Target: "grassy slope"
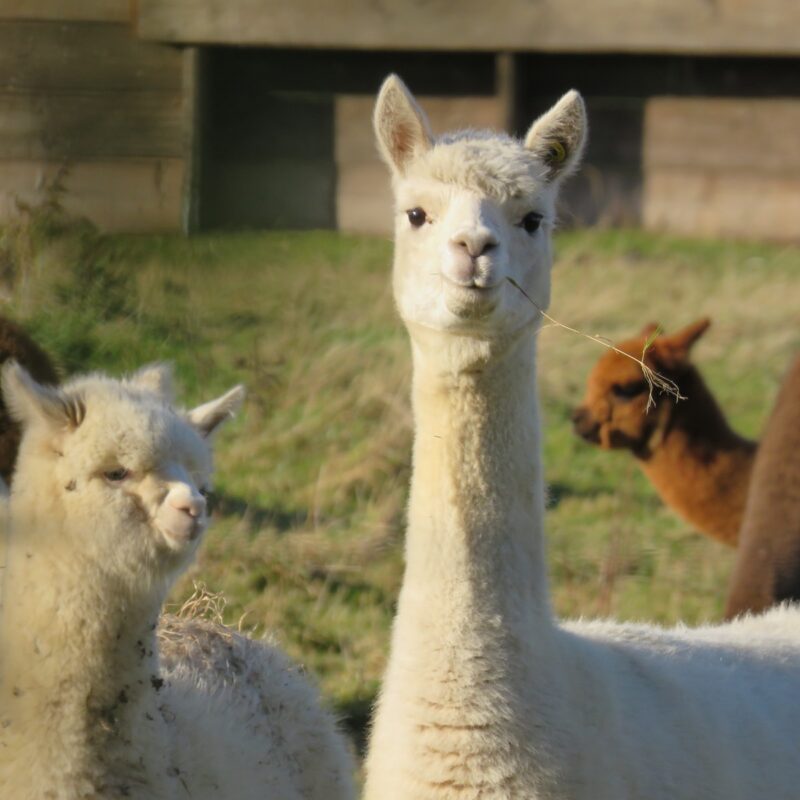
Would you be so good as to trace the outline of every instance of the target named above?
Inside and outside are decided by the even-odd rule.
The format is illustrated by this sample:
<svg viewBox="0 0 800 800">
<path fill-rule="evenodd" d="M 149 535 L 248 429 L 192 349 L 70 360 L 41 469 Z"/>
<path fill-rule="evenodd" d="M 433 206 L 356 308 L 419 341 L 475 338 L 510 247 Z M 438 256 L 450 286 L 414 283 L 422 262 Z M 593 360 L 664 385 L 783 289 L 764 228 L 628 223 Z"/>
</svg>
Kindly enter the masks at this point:
<svg viewBox="0 0 800 800">
<path fill-rule="evenodd" d="M 386 656 L 389 626 L 402 569 L 402 533 L 411 431 L 408 405 L 409 361 L 405 338 L 393 312 L 389 288 L 390 243 L 323 233 L 279 233 L 197 237 L 121 237 L 52 247 L 30 267 L 32 278 L 18 313 L 68 370 L 98 367 L 119 372 L 160 357 L 176 361 L 186 403 L 198 402 L 240 380 L 250 389 L 246 413 L 223 433 L 217 446 L 220 510 L 198 563 L 174 591 L 176 601 L 190 593 L 194 580 L 228 597 L 227 618 L 259 631 L 273 630 L 287 650 L 316 673 L 328 697 L 358 728 L 374 695 Z M 616 339 L 655 319 L 672 329 L 706 313 L 716 321 L 695 355 L 736 428 L 756 436 L 790 355 L 800 349 L 800 250 L 681 241 L 629 232 L 585 232 L 560 234 L 551 313 L 563 322 Z M 600 347 L 561 329 L 547 329 L 540 334 L 541 394 L 546 426 L 545 457 L 552 498 L 548 521 L 553 590 L 558 611 L 569 616 L 606 614 L 668 622 L 719 617 L 731 558 L 722 547 L 702 539 L 663 508 L 629 456 L 596 451 L 574 439 L 567 418 Z"/>
</svg>

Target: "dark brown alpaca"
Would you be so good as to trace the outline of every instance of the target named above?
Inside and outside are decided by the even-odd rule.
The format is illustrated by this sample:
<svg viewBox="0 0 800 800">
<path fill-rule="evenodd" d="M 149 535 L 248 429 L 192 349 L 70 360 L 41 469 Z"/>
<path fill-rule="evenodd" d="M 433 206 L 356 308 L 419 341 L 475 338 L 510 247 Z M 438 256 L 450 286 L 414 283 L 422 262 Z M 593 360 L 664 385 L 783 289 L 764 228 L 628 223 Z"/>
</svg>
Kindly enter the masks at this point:
<svg viewBox="0 0 800 800">
<path fill-rule="evenodd" d="M 56 384 L 60 381 L 54 366 L 47 354 L 16 324 L 0 316 L 0 365 L 9 359 L 15 359 L 28 370 L 34 379 L 41 383 Z M 4 401 L 0 396 L 0 476 L 9 486 L 15 463 L 20 439 L 19 425 L 10 418 Z"/>
<path fill-rule="evenodd" d="M 690 349 L 710 325 L 709 319 L 702 319 L 675 333 L 656 337 L 644 356 L 645 364 L 676 383 L 685 399 L 676 403 L 673 397 L 661 394 L 655 397 L 655 407 L 646 413 L 648 388 L 640 366 L 631 359 L 610 350 L 602 356 L 588 377 L 584 404 L 573 413 L 574 430 L 586 440 L 604 447 L 629 449 L 666 504 L 698 530 L 730 546 L 737 545 L 757 443 L 740 436 L 732 430 L 699 372 L 690 360 Z M 641 359 L 646 344 L 657 326 L 651 324 L 638 336 L 618 344 L 619 350 Z"/>
<path fill-rule="evenodd" d="M 800 600 L 800 358 L 797 358 L 783 382 L 776 403 L 765 428 L 754 466 L 740 534 L 740 542 L 726 607 L 726 617 L 731 618 L 747 611 L 758 612 L 777 602 L 788 600 Z"/>
</svg>

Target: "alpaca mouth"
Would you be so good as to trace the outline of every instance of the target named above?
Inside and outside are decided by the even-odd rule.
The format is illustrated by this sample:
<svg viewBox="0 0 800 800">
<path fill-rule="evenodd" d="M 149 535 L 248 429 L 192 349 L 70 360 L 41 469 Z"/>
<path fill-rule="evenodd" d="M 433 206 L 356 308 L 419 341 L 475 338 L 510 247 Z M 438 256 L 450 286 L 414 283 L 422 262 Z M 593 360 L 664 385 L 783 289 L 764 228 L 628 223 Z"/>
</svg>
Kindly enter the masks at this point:
<svg viewBox="0 0 800 800">
<path fill-rule="evenodd" d="M 589 428 L 581 429 L 576 423 L 573 427 L 575 433 L 587 443 L 596 444 L 601 444 L 599 429 L 599 424 Z"/>
<path fill-rule="evenodd" d="M 188 546 L 198 541 L 204 532 L 206 526 L 204 521 L 199 519 L 193 519 L 186 524 L 178 527 L 174 526 L 159 526 L 159 530 L 169 548 L 176 551 L 185 549 Z"/>
<path fill-rule="evenodd" d="M 479 271 L 478 274 L 463 280 L 454 279 L 443 272 L 442 276 L 446 284 L 447 288 L 470 290 L 481 292 L 490 292 L 498 288 L 504 281 L 496 281 L 492 279 L 491 271 Z"/>
<path fill-rule="evenodd" d="M 445 289 L 445 302 L 449 311 L 457 316 L 471 318 L 486 316 L 494 310 L 498 303 L 501 284 L 483 285 L 473 282 L 467 285 L 458 284 L 448 280 Z"/>
</svg>

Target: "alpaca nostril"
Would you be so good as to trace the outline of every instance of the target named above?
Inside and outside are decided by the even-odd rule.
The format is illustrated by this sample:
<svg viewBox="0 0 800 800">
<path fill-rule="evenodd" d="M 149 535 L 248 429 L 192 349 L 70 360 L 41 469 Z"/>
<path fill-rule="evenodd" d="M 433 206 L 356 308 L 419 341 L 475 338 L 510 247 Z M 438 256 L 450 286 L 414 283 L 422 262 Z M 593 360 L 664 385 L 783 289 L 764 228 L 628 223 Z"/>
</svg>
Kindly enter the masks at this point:
<svg viewBox="0 0 800 800">
<path fill-rule="evenodd" d="M 454 237 L 452 242 L 455 247 L 465 250 L 471 258 L 475 259 L 485 254 L 494 249 L 498 246 L 498 241 L 492 234 L 488 232 L 462 232 Z"/>
<path fill-rule="evenodd" d="M 170 505 L 177 510 L 185 513 L 191 517 L 196 518 L 202 516 L 205 509 L 206 503 L 205 499 L 201 496 L 182 496 L 180 497 L 172 497 L 170 500 Z"/>
</svg>

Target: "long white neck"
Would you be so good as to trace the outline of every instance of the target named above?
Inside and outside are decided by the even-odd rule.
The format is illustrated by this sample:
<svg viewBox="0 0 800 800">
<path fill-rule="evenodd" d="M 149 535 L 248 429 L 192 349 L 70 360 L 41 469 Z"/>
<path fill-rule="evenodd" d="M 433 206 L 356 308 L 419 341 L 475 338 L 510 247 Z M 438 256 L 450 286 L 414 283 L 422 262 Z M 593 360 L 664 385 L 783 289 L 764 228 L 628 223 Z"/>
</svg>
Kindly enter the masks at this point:
<svg viewBox="0 0 800 800">
<path fill-rule="evenodd" d="M 42 791 L 83 783 L 106 797 L 151 782 L 144 764 L 161 766 L 168 754 L 150 754 L 149 741 L 158 741 L 157 728 L 164 724 L 159 712 L 158 658 L 155 631 L 162 598 L 161 590 L 142 598 L 103 572 L 85 570 L 74 548 L 75 540 L 62 531 L 46 530 L 47 522 L 34 520 L 40 527 L 31 529 L 31 517 L 12 515 L 0 632 L 0 736 L 4 752 L 13 754 L 5 764 L 0 750 L 0 773 L 13 787 L 28 786 L 25 775 Z"/>
<path fill-rule="evenodd" d="M 529 754 L 547 746 L 542 733 L 550 727 L 553 696 L 559 684 L 558 640 L 549 605 L 543 542 L 543 487 L 535 381 L 535 343 L 532 329 L 521 332 L 511 343 L 440 341 L 430 332 L 411 330 L 414 353 L 413 403 L 416 428 L 406 548 L 406 570 L 393 631 L 392 651 L 374 727 L 367 767 L 366 798 L 451 797 L 447 788 L 455 781 L 468 796 L 504 797 L 530 763 Z M 473 357 L 467 370 L 443 365 L 461 363 L 464 349 Z M 516 743 L 524 741 L 525 757 Z"/>
<path fill-rule="evenodd" d="M 482 343 L 486 357 L 462 372 L 442 369 L 441 353 L 430 354 L 430 342 L 414 341 L 413 405 L 416 429 L 407 538 L 407 563 L 401 611 L 421 611 L 430 622 L 430 603 L 434 601 L 451 627 L 458 618 L 474 623 L 476 616 L 500 620 L 511 630 L 521 626 L 527 632 L 535 620 L 550 618 L 543 545 L 543 488 L 535 378 L 535 337 L 528 329 L 508 344 Z"/>
</svg>

